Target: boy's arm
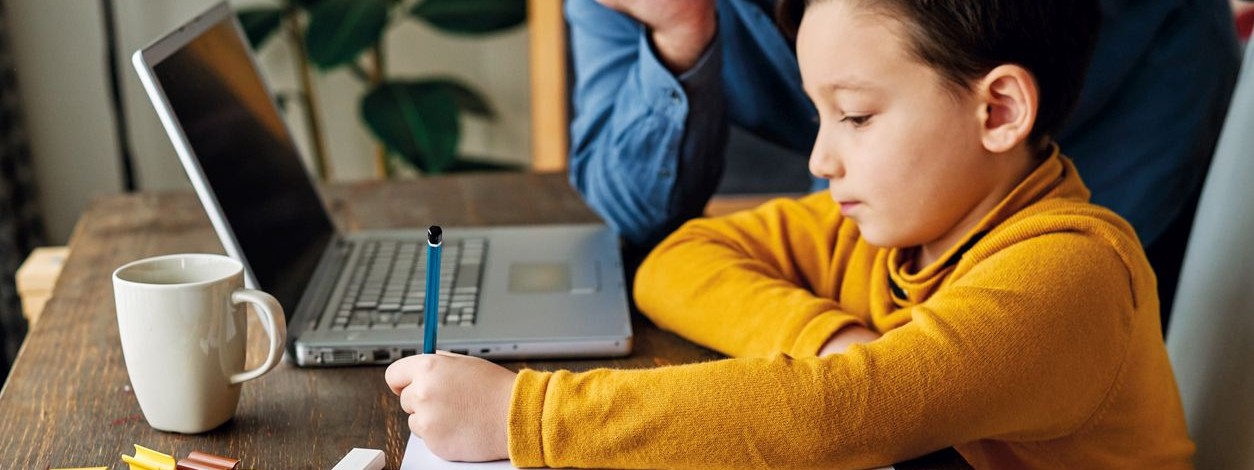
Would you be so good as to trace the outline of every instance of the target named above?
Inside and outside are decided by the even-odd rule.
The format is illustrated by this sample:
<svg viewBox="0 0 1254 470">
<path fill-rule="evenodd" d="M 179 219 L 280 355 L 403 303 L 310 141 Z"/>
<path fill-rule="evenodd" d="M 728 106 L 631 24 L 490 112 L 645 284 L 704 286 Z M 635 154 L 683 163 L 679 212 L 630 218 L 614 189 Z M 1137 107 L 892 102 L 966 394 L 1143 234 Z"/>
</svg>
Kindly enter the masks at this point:
<svg viewBox="0 0 1254 470">
<path fill-rule="evenodd" d="M 636 275 L 634 291 L 638 307 L 660 327 L 676 332 L 695 342 L 732 356 L 764 356 L 783 351 L 795 356 L 814 356 L 833 333 L 846 326 L 863 324 L 863 320 L 840 309 L 838 291 L 850 264 L 868 264 L 875 250 L 858 242 L 856 226 L 843 220 L 828 194 L 822 192 L 798 200 L 774 200 L 760 207 L 724 217 L 691 221 L 661 243 L 647 258 Z"/>
<path fill-rule="evenodd" d="M 1116 380 L 1128 350 L 1133 308 L 1129 276 L 1119 256 L 1106 246 L 1066 234 L 1025 241 L 999 252 L 927 302 L 912 309 L 913 321 L 868 345 L 854 345 L 847 353 L 820 358 L 745 358 L 648 370 L 598 370 L 584 373 L 523 371 L 515 383 L 509 417 L 509 454 L 518 466 L 729 468 L 766 467 L 867 467 L 884 465 L 954 445 L 986 438 L 1041 440 L 1066 436 L 1094 417 Z M 1168 371 L 1162 387 L 1172 387 Z"/>
</svg>

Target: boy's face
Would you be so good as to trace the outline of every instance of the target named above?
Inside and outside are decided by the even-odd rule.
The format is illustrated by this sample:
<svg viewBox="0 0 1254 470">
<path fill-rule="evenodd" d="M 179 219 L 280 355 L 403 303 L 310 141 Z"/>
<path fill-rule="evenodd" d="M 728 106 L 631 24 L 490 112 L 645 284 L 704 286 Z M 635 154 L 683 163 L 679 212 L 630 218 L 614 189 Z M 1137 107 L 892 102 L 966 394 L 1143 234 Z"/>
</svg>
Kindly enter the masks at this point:
<svg viewBox="0 0 1254 470">
<path fill-rule="evenodd" d="M 922 247 L 943 250 L 978 222 L 998 181 L 988 165 L 989 154 L 981 142 L 981 103 L 971 91 L 955 95 L 932 68 L 910 55 L 900 24 L 882 15 L 858 9 L 845 0 L 814 2 L 806 11 L 798 32 L 797 53 L 805 89 L 819 110 L 820 128 L 810 160 L 811 173 L 829 180 L 831 196 L 840 204 L 842 213 L 856 222 L 865 240 L 880 247 Z"/>
</svg>

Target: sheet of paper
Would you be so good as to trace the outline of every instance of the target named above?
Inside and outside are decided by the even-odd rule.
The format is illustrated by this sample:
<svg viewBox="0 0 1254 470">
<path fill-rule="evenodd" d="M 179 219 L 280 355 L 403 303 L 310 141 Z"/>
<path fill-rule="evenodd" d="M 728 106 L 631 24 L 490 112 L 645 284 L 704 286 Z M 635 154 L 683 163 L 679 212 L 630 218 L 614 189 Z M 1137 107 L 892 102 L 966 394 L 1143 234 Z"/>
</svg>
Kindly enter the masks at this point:
<svg viewBox="0 0 1254 470">
<path fill-rule="evenodd" d="M 494 470 L 515 469 L 508 460 L 502 461 L 482 463 L 468 463 L 448 462 L 431 453 L 423 441 L 411 433 L 399 470 Z M 884 467 L 876 470 L 893 470 L 893 467 Z"/>
<path fill-rule="evenodd" d="M 423 440 L 411 433 L 399 470 L 493 470 L 516 469 L 508 460 L 483 463 L 463 463 L 446 461 L 435 455 L 428 449 Z"/>
</svg>

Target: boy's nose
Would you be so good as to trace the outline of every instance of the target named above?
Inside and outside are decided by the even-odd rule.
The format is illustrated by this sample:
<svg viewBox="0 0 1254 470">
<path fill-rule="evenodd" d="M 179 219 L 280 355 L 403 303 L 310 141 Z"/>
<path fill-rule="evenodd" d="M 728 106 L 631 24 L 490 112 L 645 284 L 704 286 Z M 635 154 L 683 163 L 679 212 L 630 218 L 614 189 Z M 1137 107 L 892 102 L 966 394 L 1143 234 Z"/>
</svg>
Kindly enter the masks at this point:
<svg viewBox="0 0 1254 470">
<path fill-rule="evenodd" d="M 809 159 L 809 170 L 815 177 L 831 180 L 842 178 L 844 175 L 844 169 L 838 157 L 831 151 L 825 148 L 820 142 L 816 142 Z"/>
</svg>

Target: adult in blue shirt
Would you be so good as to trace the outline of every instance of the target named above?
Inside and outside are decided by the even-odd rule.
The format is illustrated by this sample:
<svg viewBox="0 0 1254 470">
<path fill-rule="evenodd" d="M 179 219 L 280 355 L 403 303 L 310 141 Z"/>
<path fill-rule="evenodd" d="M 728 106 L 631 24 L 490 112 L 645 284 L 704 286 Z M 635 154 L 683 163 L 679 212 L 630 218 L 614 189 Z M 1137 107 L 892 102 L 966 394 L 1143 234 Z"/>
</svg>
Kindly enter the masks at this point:
<svg viewBox="0 0 1254 470">
<path fill-rule="evenodd" d="M 643 252 L 687 220 L 701 215 L 721 178 L 729 125 L 733 124 L 784 147 L 808 154 L 817 133 L 816 111 L 802 89 L 793 45 L 774 24 L 774 0 L 567 0 L 566 5 L 574 70 L 571 182 L 591 206 L 625 239 L 630 251 Z M 1097 204 L 1107 206 L 1128 220 L 1135 228 L 1159 275 L 1165 315 L 1169 306 L 1196 199 L 1226 109 L 1240 61 L 1230 8 L 1226 0 L 1102 0 L 1103 26 L 1078 108 L 1056 139 L 1076 163 Z"/>
</svg>

